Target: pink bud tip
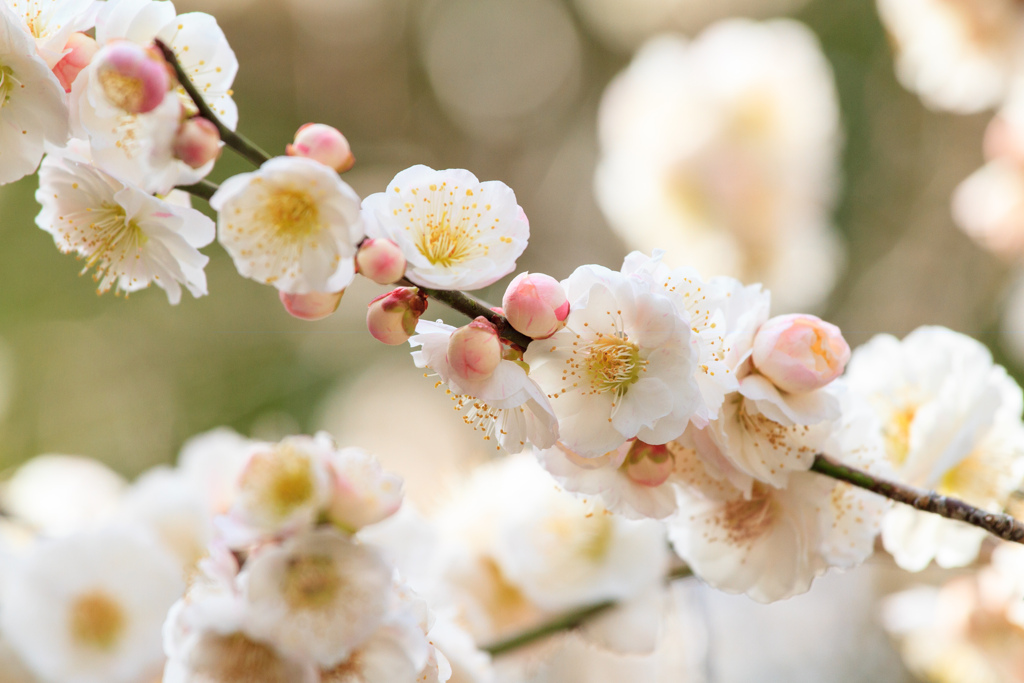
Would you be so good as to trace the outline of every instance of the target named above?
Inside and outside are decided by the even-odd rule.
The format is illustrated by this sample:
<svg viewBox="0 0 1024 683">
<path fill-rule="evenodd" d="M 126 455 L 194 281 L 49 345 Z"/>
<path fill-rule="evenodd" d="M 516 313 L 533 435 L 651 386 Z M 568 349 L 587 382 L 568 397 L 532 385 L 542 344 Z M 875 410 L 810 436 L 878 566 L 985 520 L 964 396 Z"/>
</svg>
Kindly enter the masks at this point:
<svg viewBox="0 0 1024 683">
<path fill-rule="evenodd" d="M 334 169 L 340 173 L 349 170 L 354 165 L 355 160 L 348 142 L 344 135 L 336 129 L 325 124 L 309 123 L 301 127 L 297 132 L 293 143 L 286 146 L 286 153 L 290 156 L 300 156 L 313 159 Z"/>
<path fill-rule="evenodd" d="M 197 169 L 202 167 L 219 156 L 221 149 L 219 132 L 215 124 L 204 118 L 196 116 L 185 120 L 179 128 L 173 143 L 173 152 L 175 156 L 192 168 Z"/>
<path fill-rule="evenodd" d="M 838 327 L 809 314 L 791 314 L 772 318 L 759 328 L 754 340 L 752 360 L 758 371 L 782 390 L 793 393 L 807 392 L 824 386 L 842 374 L 850 357 L 850 349 Z"/>
<path fill-rule="evenodd" d="M 369 305 L 367 316 L 367 327 L 374 338 L 388 345 L 396 345 L 404 343 L 415 333 L 416 323 L 427 308 L 427 296 L 414 287 L 401 287 L 375 298 Z"/>
<path fill-rule="evenodd" d="M 53 72 L 66 92 L 70 92 L 72 85 L 79 73 L 87 67 L 99 49 L 97 42 L 92 38 L 81 32 L 77 32 L 70 35 L 64 50 L 64 55 L 61 59 L 53 68 Z"/>
<path fill-rule="evenodd" d="M 494 326 L 483 317 L 478 317 L 471 323 L 455 331 L 450 337 L 447 352 L 447 359 L 452 372 L 460 378 L 467 381 L 480 381 L 489 378 L 495 371 L 502 359 L 502 346 L 497 331 Z"/>
<path fill-rule="evenodd" d="M 278 296 L 286 311 L 293 316 L 300 319 L 314 321 L 328 317 L 336 311 L 344 294 L 344 290 L 334 293 L 327 293 L 315 292 L 304 294 L 291 294 L 281 291 Z"/>
<path fill-rule="evenodd" d="M 161 104 L 172 85 L 165 60 L 154 50 L 150 50 L 129 41 L 121 40 L 107 45 L 100 49 L 94 58 L 97 63 L 96 74 L 105 95 L 112 104 L 130 113 L 147 113 Z"/>
<path fill-rule="evenodd" d="M 516 276 L 509 285 L 503 298 L 502 307 L 509 322 L 514 329 L 534 339 L 548 338 L 560 329 L 569 312 L 569 304 L 564 290 L 558 281 L 547 275 L 526 273 Z"/>
<path fill-rule="evenodd" d="M 385 285 L 397 282 L 404 274 L 406 266 L 406 260 L 399 247 L 392 241 L 385 239 L 367 239 L 360 247 L 356 257 L 357 270 L 366 277 L 379 284 Z"/>
<path fill-rule="evenodd" d="M 673 472 L 675 465 L 674 456 L 665 445 L 653 445 L 645 443 L 637 439 L 632 445 L 625 460 L 621 466 L 621 470 L 634 482 L 642 486 L 653 487 L 659 486 L 665 482 Z"/>
</svg>

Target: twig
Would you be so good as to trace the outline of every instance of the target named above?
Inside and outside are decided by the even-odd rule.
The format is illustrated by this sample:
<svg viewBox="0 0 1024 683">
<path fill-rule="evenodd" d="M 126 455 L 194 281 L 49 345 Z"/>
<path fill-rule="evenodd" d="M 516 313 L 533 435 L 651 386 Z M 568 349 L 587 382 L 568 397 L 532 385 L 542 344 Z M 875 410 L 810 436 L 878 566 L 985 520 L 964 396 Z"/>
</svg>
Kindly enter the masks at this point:
<svg viewBox="0 0 1024 683">
<path fill-rule="evenodd" d="M 837 479 L 923 511 L 932 513 L 981 528 L 1004 540 L 1024 544 L 1024 523 L 1009 515 L 990 512 L 970 505 L 960 500 L 884 479 L 844 464 L 827 456 L 818 454 L 815 459 L 812 471 Z"/>
<path fill-rule="evenodd" d="M 482 316 L 494 325 L 500 337 L 505 339 L 525 350 L 533 339 L 515 330 L 504 316 L 494 312 L 485 304 L 460 291 L 438 290 L 424 287 L 403 279 L 400 284 L 417 287 L 427 295 L 472 319 Z"/>
<path fill-rule="evenodd" d="M 168 63 L 173 67 L 180 83 L 195 104 L 201 116 L 212 122 L 217 128 L 222 141 L 228 146 L 257 166 L 260 166 L 272 157 L 248 139 L 224 125 L 203 98 L 181 65 L 172 49 L 161 41 L 156 39 L 155 44 L 160 49 Z"/>
<path fill-rule="evenodd" d="M 494 656 L 503 654 L 560 632 L 575 628 L 592 618 L 607 611 L 619 603 L 615 601 L 606 601 L 563 614 L 521 633 L 483 647 L 483 650 Z M 693 572 L 685 565 L 670 572 L 666 577 L 667 582 L 691 576 Z"/>
<path fill-rule="evenodd" d="M 203 199 L 208 202 L 214 194 L 219 188 L 218 184 L 205 180 L 201 180 L 193 185 L 177 186 L 175 189 L 184 191 L 192 195 Z"/>
</svg>

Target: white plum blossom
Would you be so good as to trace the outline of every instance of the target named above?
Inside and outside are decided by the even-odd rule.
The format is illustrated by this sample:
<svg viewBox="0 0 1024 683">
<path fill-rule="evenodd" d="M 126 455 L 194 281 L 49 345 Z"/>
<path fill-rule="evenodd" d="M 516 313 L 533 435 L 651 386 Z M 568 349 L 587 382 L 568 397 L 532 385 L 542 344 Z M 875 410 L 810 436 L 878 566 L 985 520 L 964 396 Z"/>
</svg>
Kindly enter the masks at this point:
<svg viewBox="0 0 1024 683">
<path fill-rule="evenodd" d="M 445 385 L 466 423 L 481 431 L 485 440 L 493 440 L 509 453 L 520 453 L 529 443 L 540 448 L 547 448 L 553 445 L 558 435 L 558 424 L 550 402 L 542 390 L 519 361 L 502 358 L 491 376 L 481 380 L 469 380 L 456 376 L 451 369 L 447 354 L 449 340 L 457 328 L 442 323 L 419 320 L 416 328 L 417 334 L 409 339 L 410 344 L 420 348 L 412 353 L 416 366 L 432 370 L 439 377 L 438 386 Z M 517 352 L 506 348 L 505 353 L 517 356 Z"/>
<path fill-rule="evenodd" d="M 351 532 L 381 521 L 395 513 L 402 504 L 402 479 L 396 475 L 385 471 L 375 458 L 361 449 L 349 447 L 330 453 L 327 463 L 332 480 L 332 492 L 326 515 L 331 522 Z"/>
<path fill-rule="evenodd" d="M 570 312 L 563 327 L 550 338 L 532 343 L 523 356 L 532 376 L 550 398 L 559 423 L 560 442 L 583 457 L 604 455 L 635 436 L 650 444 L 662 444 L 679 437 L 692 417 L 700 411 L 701 397 L 695 378 L 699 355 L 686 313 L 678 311 L 669 298 L 651 288 L 648 282 L 597 266 L 580 266 L 563 284 L 570 302 Z"/>
<path fill-rule="evenodd" d="M 398 244 L 407 261 L 406 275 L 414 284 L 442 289 L 475 290 L 491 284 L 512 271 L 529 238 L 529 223 L 510 187 L 499 181 L 480 182 L 470 171 L 458 169 L 436 170 L 419 164 L 400 172 L 389 184 L 386 191 L 368 196 L 363 201 L 363 211 L 368 237 L 387 238 Z"/>
<path fill-rule="evenodd" d="M 94 268 L 100 294 L 115 288 L 117 292 L 129 293 L 144 289 L 154 282 L 166 292 L 171 304 L 180 302 L 182 284 L 196 297 L 206 294 L 205 266 L 209 259 L 196 250 L 211 243 L 215 232 L 213 222 L 198 211 L 153 196 L 82 161 L 78 154 L 68 149 L 48 154 L 40 171 L 40 186 L 35 197 L 43 207 L 36 219 L 37 226 L 51 234 L 61 252 L 76 254 L 86 261 L 82 273 Z"/>
<path fill-rule="evenodd" d="M 964 114 L 978 112 L 998 104 L 1004 98 L 1019 67 L 1024 37 L 1024 9 L 1015 0 L 988 0 L 984 2 L 936 0 L 877 0 L 879 13 L 895 47 L 897 76 L 904 87 L 918 94 L 928 107 Z"/>
<path fill-rule="evenodd" d="M 599 112 L 601 156 L 595 175 L 595 197 L 610 225 L 628 245 L 646 252 L 664 247 L 668 265 L 697 267 L 706 276 L 729 275 L 750 282 L 762 282 L 772 291 L 779 308 L 789 310 L 817 306 L 829 293 L 842 260 L 842 247 L 828 217 L 836 183 L 839 140 L 838 104 L 831 70 L 814 35 L 805 26 L 785 19 L 760 23 L 733 19 L 715 24 L 690 42 L 678 37 L 661 36 L 641 47 L 630 66 L 608 85 Z"/>
<path fill-rule="evenodd" d="M 196 170 L 174 156 L 174 139 L 184 116 L 195 112 L 194 106 L 181 88 L 168 94 L 157 108 L 145 114 L 130 114 L 110 102 L 104 93 L 96 73 L 96 61 L 75 80 L 70 96 L 71 122 L 75 136 L 89 139 L 97 165 L 109 172 L 153 192 L 166 193 L 174 186 L 194 183 L 206 176 L 214 166 L 212 160 Z M 231 97 L 231 85 L 238 69 L 237 60 L 216 20 L 210 15 L 196 12 L 177 15 L 172 2 L 152 0 L 111 0 L 103 3 L 96 21 L 96 40 L 101 48 L 112 41 L 127 40 L 147 48 L 156 38 L 168 45 L 205 100 L 228 128 L 234 129 L 237 124 L 237 108 Z"/>
<path fill-rule="evenodd" d="M 220 242 L 232 257 L 240 274 L 288 293 L 337 292 L 346 288 L 354 278 L 356 249 L 363 235 L 358 196 L 333 170 L 318 162 L 300 157 L 277 157 L 266 162 L 255 172 L 235 175 L 223 183 L 209 202 L 218 213 L 218 236 Z"/>
<path fill-rule="evenodd" d="M 183 445 L 178 458 L 178 469 L 182 476 L 204 501 L 211 516 L 227 513 L 233 504 L 238 492 L 238 482 L 256 442 L 242 436 L 230 429 L 221 427 L 192 437 Z"/>
<path fill-rule="evenodd" d="M 239 580 L 243 586 L 248 611 L 247 627 L 255 636 L 276 644 L 283 652 L 315 662 L 325 668 L 333 667 L 346 660 L 355 649 L 369 640 L 388 616 L 391 581 L 391 569 L 373 548 L 352 541 L 331 530 L 318 530 L 291 538 L 280 546 L 265 549 L 249 561 Z"/>
<path fill-rule="evenodd" d="M 42 680 L 69 683 L 134 683 L 157 675 L 162 667 L 161 626 L 170 607 L 184 590 L 179 564 L 147 535 L 138 530 L 126 527 L 83 533 L 56 540 L 40 540 L 4 580 L 0 621 L 3 636 L 28 666 Z"/>
<path fill-rule="evenodd" d="M 35 171 L 43 155 L 45 142 L 62 146 L 68 137 L 68 112 L 63 88 L 46 63 L 36 54 L 36 47 L 30 35 L 22 29 L 19 18 L 4 2 L 0 2 L 0 185 L 13 182 Z"/>
<path fill-rule="evenodd" d="M 1024 429 L 1020 418 L 1024 401 L 1021 390 L 1001 366 L 994 365 L 989 351 L 980 343 L 963 334 L 939 327 L 920 327 L 901 341 L 889 335 L 879 335 L 853 352 L 847 375 L 852 390 L 866 398 L 877 415 L 885 435 L 887 456 L 897 478 L 905 483 L 961 499 L 970 504 L 998 513 L 1024 475 Z M 901 506 L 888 513 L 883 529 L 883 543 L 901 567 L 914 572 L 923 569 L 933 559 L 942 567 L 964 566 L 975 560 L 985 533 L 980 529 Z"/>
<path fill-rule="evenodd" d="M 19 18 L 25 31 L 29 33 L 35 41 L 38 53 L 51 69 L 62 59 L 69 39 L 73 33 L 87 31 L 93 27 L 101 4 L 96 0 L 5 0 L 6 3 Z"/>
</svg>

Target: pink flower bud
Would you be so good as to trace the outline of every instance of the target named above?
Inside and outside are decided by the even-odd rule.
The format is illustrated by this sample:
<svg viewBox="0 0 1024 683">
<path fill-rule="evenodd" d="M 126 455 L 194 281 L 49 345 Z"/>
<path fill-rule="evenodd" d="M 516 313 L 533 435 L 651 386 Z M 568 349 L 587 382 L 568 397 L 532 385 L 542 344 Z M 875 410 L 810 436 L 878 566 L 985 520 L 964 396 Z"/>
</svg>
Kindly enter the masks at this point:
<svg viewBox="0 0 1024 683">
<path fill-rule="evenodd" d="M 478 381 L 486 379 L 492 375 L 502 359 L 502 346 L 496 328 L 481 315 L 469 324 L 455 331 L 450 337 L 447 352 L 448 363 L 453 373 L 459 378 L 469 381 Z"/>
<path fill-rule="evenodd" d="M 344 135 L 336 129 L 325 124 L 309 123 L 300 127 L 295 136 L 294 143 L 286 146 L 286 153 L 290 156 L 300 156 L 313 159 L 334 169 L 340 173 L 348 170 L 354 165 L 355 160 L 348 142 Z"/>
<path fill-rule="evenodd" d="M 166 62 L 156 50 L 150 50 L 129 41 L 123 40 L 105 45 L 93 58 L 97 63 L 96 72 L 99 83 L 104 93 L 112 104 L 130 113 L 145 113 L 151 111 L 161 104 L 172 85 Z"/>
<path fill-rule="evenodd" d="M 184 121 L 177 132 L 173 144 L 173 152 L 175 157 L 181 160 L 192 168 L 197 169 L 216 159 L 220 154 L 221 149 L 219 132 L 215 124 L 204 118 L 197 116 Z"/>
<path fill-rule="evenodd" d="M 70 92 L 72 85 L 78 74 L 88 66 L 94 56 L 99 50 L 97 42 L 92 38 L 81 32 L 77 32 L 70 35 L 64 50 L 65 54 L 53 68 L 53 72 L 66 92 Z"/>
<path fill-rule="evenodd" d="M 674 457 L 667 447 L 663 445 L 653 445 L 645 443 L 637 439 L 633 443 L 625 460 L 621 466 L 621 470 L 634 482 L 643 486 L 654 487 L 661 485 L 669 478 L 675 467 Z"/>
<path fill-rule="evenodd" d="M 328 317 L 336 311 L 344 294 L 344 290 L 334 293 L 327 293 L 315 292 L 304 294 L 290 294 L 283 291 L 279 292 L 279 298 L 286 311 L 293 316 L 300 319 L 314 321 Z"/>
<path fill-rule="evenodd" d="M 564 290 L 558 281 L 547 275 L 524 272 L 514 278 L 509 285 L 503 298 L 502 307 L 509 322 L 515 330 L 535 339 L 541 339 L 549 337 L 559 330 L 569 311 L 569 304 Z"/>
<path fill-rule="evenodd" d="M 842 374 L 850 357 L 850 349 L 838 327 L 809 314 L 792 314 L 772 318 L 760 327 L 754 339 L 753 352 L 753 362 L 758 371 L 782 390 L 793 393 L 807 392 L 824 386 Z"/>
<path fill-rule="evenodd" d="M 369 304 L 367 316 L 367 326 L 372 336 L 385 344 L 396 345 L 404 343 L 415 333 L 416 323 L 427 307 L 427 296 L 414 287 L 400 287 L 375 299 Z"/>
<path fill-rule="evenodd" d="M 356 256 L 357 271 L 376 283 L 384 285 L 391 284 L 399 280 L 404 274 L 406 266 L 406 260 L 399 247 L 392 240 L 382 239 L 369 239 L 363 242 Z"/>
</svg>

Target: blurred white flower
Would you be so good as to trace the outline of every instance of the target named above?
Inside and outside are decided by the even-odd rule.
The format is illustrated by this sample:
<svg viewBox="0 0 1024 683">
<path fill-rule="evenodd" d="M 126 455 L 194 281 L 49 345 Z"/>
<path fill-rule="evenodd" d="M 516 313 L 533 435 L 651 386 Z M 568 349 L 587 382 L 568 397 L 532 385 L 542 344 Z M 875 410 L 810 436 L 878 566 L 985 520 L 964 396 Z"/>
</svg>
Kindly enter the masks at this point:
<svg viewBox="0 0 1024 683">
<path fill-rule="evenodd" d="M 363 236 L 363 223 L 360 217 L 358 196 L 333 170 L 313 160 L 300 157 L 278 157 L 265 162 L 258 171 L 234 175 L 223 183 L 209 202 L 218 213 L 218 238 L 232 258 L 240 274 L 288 293 L 335 292 L 345 289 L 354 279 L 356 247 Z"/>
<path fill-rule="evenodd" d="M 705 276 L 730 275 L 747 282 L 763 282 L 773 293 L 776 305 L 784 310 L 814 307 L 826 298 L 835 280 L 843 251 L 828 221 L 836 184 L 839 139 L 838 103 L 831 71 L 812 32 L 797 23 L 780 19 L 762 24 L 734 19 L 714 25 L 689 44 L 683 38 L 660 37 L 643 46 L 629 67 L 607 87 L 598 116 L 602 155 L 595 177 L 596 198 L 611 226 L 628 245 L 646 252 L 663 247 L 667 264 L 697 266 Z"/>
<path fill-rule="evenodd" d="M 421 347 L 412 353 L 416 366 L 433 370 L 440 379 L 439 384 L 447 385 L 450 396 L 466 423 L 482 433 L 485 440 L 493 440 L 509 453 L 520 453 L 529 443 L 541 448 L 552 447 L 558 434 L 558 424 L 550 402 L 544 392 L 517 360 L 502 359 L 492 375 L 482 380 L 468 380 L 455 376 L 450 367 L 448 356 L 449 339 L 457 329 L 444 323 L 419 320 L 416 328 L 417 334 L 409 339 L 410 345 Z M 508 353 L 518 355 L 509 348 Z"/>
<path fill-rule="evenodd" d="M 686 313 L 677 311 L 672 301 L 644 281 L 598 266 L 581 266 L 563 284 L 571 305 L 565 326 L 550 338 L 530 344 L 524 356 L 532 377 L 548 395 L 559 422 L 559 439 L 567 448 L 585 457 L 604 455 L 635 436 L 651 444 L 663 444 L 681 435 L 690 419 L 700 410 L 702 398 L 695 379 L 699 355 Z"/>
<path fill-rule="evenodd" d="M 904 87 L 918 94 L 929 107 L 963 114 L 976 112 L 997 105 L 1003 99 L 1018 68 L 1024 43 L 1024 9 L 1013 0 L 958 1 L 940 0 L 878 0 L 878 10 L 896 48 L 896 75 Z"/>
<path fill-rule="evenodd" d="M 203 270 L 209 259 L 197 250 L 211 242 L 214 236 L 214 223 L 199 211 L 151 196 L 137 187 L 123 182 L 97 168 L 81 162 L 77 150 L 52 150 L 43 161 L 36 198 L 43 207 L 35 220 L 38 226 L 51 234 L 62 253 L 75 253 L 86 261 L 82 273 L 94 268 L 100 294 L 116 287 L 116 291 L 128 293 L 144 289 L 154 282 L 166 292 L 171 304 L 180 302 L 182 284 L 196 297 L 206 294 L 206 278 Z"/>
<path fill-rule="evenodd" d="M 325 514 L 328 520 L 346 530 L 352 532 L 381 521 L 395 513 L 403 503 L 402 480 L 398 475 L 384 471 L 378 460 L 361 449 L 349 447 L 331 452 L 328 457 L 327 464 L 332 480 L 332 494 Z"/>
<path fill-rule="evenodd" d="M 35 171 L 43 155 L 45 142 L 62 146 L 68 137 L 68 112 L 63 88 L 48 66 L 36 53 L 36 47 L 30 35 L 22 29 L 20 18 L 4 3 L 0 1 L 0 185 L 13 182 Z"/>
<path fill-rule="evenodd" d="M 11 572 L 3 588 L 0 624 L 5 638 L 34 673 L 44 680 L 66 683 L 134 683 L 157 675 L 163 663 L 160 629 L 169 608 L 185 589 L 178 563 L 145 534 L 133 528 L 112 528 L 48 541 L 40 541 Z"/>
<path fill-rule="evenodd" d="M 192 437 L 183 445 L 178 458 L 178 469 L 189 484 L 204 501 L 211 516 L 227 513 L 231 507 L 237 494 L 240 476 L 253 450 L 259 443 L 241 436 L 229 428 L 222 427 Z"/>
<path fill-rule="evenodd" d="M 987 510 L 1000 511 L 1024 474 L 1024 429 L 1020 418 L 1024 401 L 1021 390 L 1001 366 L 994 365 L 988 349 L 974 339 L 942 327 L 920 327 L 901 341 L 889 335 L 879 335 L 853 352 L 847 375 L 851 389 L 868 400 L 882 424 L 888 459 L 900 481 L 958 498 Z M 942 567 L 962 566 L 974 561 L 985 535 L 983 530 L 899 505 L 888 514 L 883 530 L 884 545 L 901 567 L 914 572 L 923 569 L 933 559 Z"/>
<path fill-rule="evenodd" d="M 290 539 L 278 547 L 269 547 L 250 559 L 238 581 L 243 585 L 248 610 L 247 630 L 293 656 L 314 661 L 326 668 L 337 666 L 371 638 L 387 618 L 391 591 L 391 569 L 374 549 L 349 540 L 333 530 L 317 530 Z"/>
<path fill-rule="evenodd" d="M 475 290 L 491 284 L 513 270 L 517 258 L 524 252 L 529 236 L 529 223 L 510 187 L 499 181 L 480 182 L 471 172 L 459 169 L 437 170 L 419 164 L 400 172 L 389 184 L 386 191 L 368 196 L 363 201 L 363 213 L 368 237 L 387 238 L 398 244 L 407 261 L 406 276 L 415 284 L 442 289 Z"/>
<path fill-rule="evenodd" d="M 23 28 L 35 39 L 37 51 L 51 69 L 59 62 L 63 55 L 70 36 L 76 32 L 83 32 L 92 28 L 101 5 L 97 0 L 5 0 L 6 3 L 19 18 Z"/>
</svg>

